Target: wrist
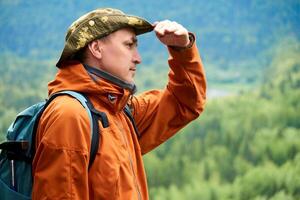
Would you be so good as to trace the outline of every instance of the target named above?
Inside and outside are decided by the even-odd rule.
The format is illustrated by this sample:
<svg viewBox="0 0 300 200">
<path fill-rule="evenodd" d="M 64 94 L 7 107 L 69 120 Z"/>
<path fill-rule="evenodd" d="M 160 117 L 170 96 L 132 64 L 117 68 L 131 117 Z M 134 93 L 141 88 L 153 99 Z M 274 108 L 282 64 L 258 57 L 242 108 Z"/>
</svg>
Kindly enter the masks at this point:
<svg viewBox="0 0 300 200">
<path fill-rule="evenodd" d="M 193 45 L 195 41 L 195 37 L 192 33 L 188 33 L 188 37 L 189 41 L 187 45 L 185 47 L 173 46 L 168 46 L 171 48 L 175 50 L 180 51 L 191 48 Z"/>
</svg>

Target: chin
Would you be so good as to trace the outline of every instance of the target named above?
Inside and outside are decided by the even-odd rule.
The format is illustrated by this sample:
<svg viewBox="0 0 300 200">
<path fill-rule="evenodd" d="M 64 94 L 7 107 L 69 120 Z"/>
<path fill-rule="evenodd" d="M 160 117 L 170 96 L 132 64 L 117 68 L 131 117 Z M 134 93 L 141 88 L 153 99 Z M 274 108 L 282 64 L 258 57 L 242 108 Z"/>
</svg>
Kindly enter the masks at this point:
<svg viewBox="0 0 300 200">
<path fill-rule="evenodd" d="M 134 78 L 132 75 L 130 78 L 129 76 L 126 80 L 127 83 L 134 84 L 135 83 Z"/>
<path fill-rule="evenodd" d="M 131 84 L 135 84 L 135 81 L 133 80 L 128 80 L 127 82 Z"/>
</svg>

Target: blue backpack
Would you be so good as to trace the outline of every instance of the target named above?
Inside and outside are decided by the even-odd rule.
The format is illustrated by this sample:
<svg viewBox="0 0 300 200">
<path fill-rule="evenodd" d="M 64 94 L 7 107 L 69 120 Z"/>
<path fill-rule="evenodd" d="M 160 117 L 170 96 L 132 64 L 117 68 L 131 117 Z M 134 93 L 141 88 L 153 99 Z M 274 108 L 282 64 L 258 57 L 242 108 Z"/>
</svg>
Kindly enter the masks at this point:
<svg viewBox="0 0 300 200">
<path fill-rule="evenodd" d="M 63 91 L 54 94 L 46 101 L 35 104 L 18 114 L 14 122 L 10 126 L 7 132 L 7 141 L 0 144 L 0 149 L 2 149 L 0 156 L 0 194 L 2 200 L 20 200 L 31 199 L 32 185 L 33 178 L 32 177 L 32 162 L 35 152 L 35 136 L 39 120 L 43 112 L 53 99 L 62 95 L 68 95 L 78 100 L 86 110 L 90 119 L 91 133 L 91 150 L 90 154 L 89 169 L 95 158 L 99 144 L 99 133 L 98 120 L 100 120 L 104 128 L 109 126 L 108 120 L 105 113 L 95 110 L 91 102 L 82 94 L 72 91 Z M 133 124 L 136 134 L 138 132 L 129 108 L 127 105 L 124 110 L 125 113 Z"/>
</svg>

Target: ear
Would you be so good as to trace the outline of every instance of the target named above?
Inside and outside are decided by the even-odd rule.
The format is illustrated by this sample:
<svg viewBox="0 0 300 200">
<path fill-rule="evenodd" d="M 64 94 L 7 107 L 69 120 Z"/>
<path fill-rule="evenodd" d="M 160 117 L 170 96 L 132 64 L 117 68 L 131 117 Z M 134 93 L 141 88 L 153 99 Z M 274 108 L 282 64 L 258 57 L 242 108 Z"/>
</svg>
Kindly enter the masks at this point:
<svg viewBox="0 0 300 200">
<path fill-rule="evenodd" d="M 102 48 L 100 43 L 99 40 L 95 40 L 91 42 L 88 45 L 88 47 L 91 53 L 95 58 L 100 59 L 102 58 Z"/>
</svg>

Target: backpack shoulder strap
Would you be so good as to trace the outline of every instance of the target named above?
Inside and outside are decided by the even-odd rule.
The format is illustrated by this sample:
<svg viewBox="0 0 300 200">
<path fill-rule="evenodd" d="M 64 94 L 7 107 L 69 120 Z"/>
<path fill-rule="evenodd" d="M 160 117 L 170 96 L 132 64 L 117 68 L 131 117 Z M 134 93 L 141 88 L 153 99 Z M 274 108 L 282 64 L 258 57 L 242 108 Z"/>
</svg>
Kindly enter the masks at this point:
<svg viewBox="0 0 300 200">
<path fill-rule="evenodd" d="M 78 100 L 81 104 L 86 110 L 88 114 L 90 120 L 91 140 L 91 149 L 89 163 L 89 169 L 95 159 L 99 144 L 99 131 L 98 120 L 100 119 L 104 127 L 105 125 L 108 126 L 108 121 L 105 113 L 101 112 L 98 113 L 101 113 L 100 117 L 95 113 L 94 108 L 92 104 L 88 98 L 84 95 L 80 93 L 73 91 L 62 91 L 54 94 L 50 96 L 50 97 L 47 101 L 42 112 L 41 112 L 39 118 L 42 114 L 42 113 L 46 108 L 56 97 L 64 95 L 68 95 Z M 32 138 L 35 139 L 35 137 Z"/>
<path fill-rule="evenodd" d="M 127 103 L 124 109 L 124 112 L 130 120 L 133 125 L 135 132 L 139 139 L 140 135 L 140 134 L 138 130 L 133 116 L 130 108 L 128 104 Z"/>
<path fill-rule="evenodd" d="M 105 113 L 103 112 L 101 112 L 95 109 L 89 98 L 84 95 L 83 95 L 86 101 L 86 104 L 90 113 L 91 113 L 92 119 L 91 118 L 92 129 L 90 130 L 93 130 L 91 142 L 91 152 L 89 164 L 89 169 L 95 159 L 98 149 L 100 141 L 100 131 L 98 123 L 99 119 L 104 129 L 105 128 L 109 126 L 108 119 Z"/>
</svg>

